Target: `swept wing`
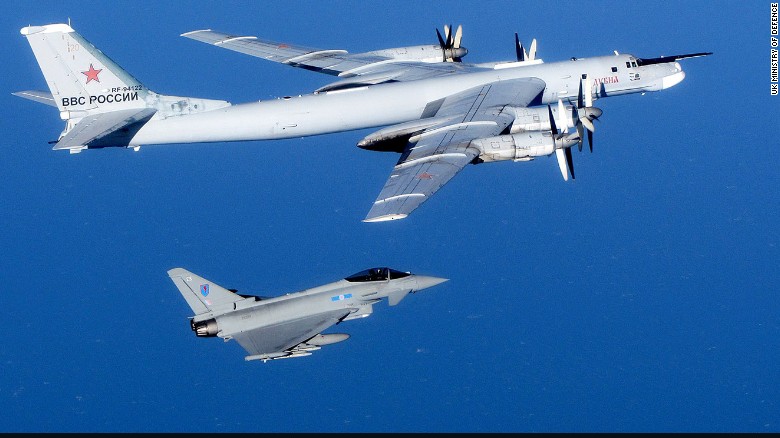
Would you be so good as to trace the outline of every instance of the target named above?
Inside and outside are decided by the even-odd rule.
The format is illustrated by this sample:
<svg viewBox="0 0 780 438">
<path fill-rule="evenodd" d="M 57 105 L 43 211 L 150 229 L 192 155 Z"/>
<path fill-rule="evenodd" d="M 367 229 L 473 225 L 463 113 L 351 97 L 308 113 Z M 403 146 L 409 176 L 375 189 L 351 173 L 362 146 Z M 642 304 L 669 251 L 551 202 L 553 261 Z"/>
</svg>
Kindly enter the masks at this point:
<svg viewBox="0 0 780 438">
<path fill-rule="evenodd" d="M 246 360 L 283 358 L 284 357 L 308 355 L 310 351 L 318 349 L 317 345 L 309 345 L 305 343 L 327 328 L 337 323 L 343 318 L 350 314 L 353 309 L 340 309 L 307 316 L 271 326 L 266 326 L 233 334 L 232 336 L 249 354 Z"/>
<path fill-rule="evenodd" d="M 470 142 L 475 139 L 497 135 L 510 126 L 514 119 L 512 113 L 505 110 L 507 106 L 528 106 L 545 88 L 545 82 L 536 78 L 521 78 L 482 85 L 445 98 L 435 117 L 450 120 L 444 125 L 434 125 L 411 137 L 393 171 L 364 221 L 373 222 L 404 218 L 432 195 L 453 177 L 466 165 L 480 154 L 477 149 L 470 147 Z"/>
<path fill-rule="evenodd" d="M 184 37 L 271 61 L 322 73 L 347 78 L 324 87 L 316 91 L 327 91 L 352 86 L 374 84 L 393 81 L 410 81 L 477 69 L 477 67 L 448 62 L 424 62 L 386 56 L 372 52 L 353 54 L 341 49 L 320 49 L 263 39 L 253 36 L 232 35 L 207 29 L 183 33 Z"/>
</svg>

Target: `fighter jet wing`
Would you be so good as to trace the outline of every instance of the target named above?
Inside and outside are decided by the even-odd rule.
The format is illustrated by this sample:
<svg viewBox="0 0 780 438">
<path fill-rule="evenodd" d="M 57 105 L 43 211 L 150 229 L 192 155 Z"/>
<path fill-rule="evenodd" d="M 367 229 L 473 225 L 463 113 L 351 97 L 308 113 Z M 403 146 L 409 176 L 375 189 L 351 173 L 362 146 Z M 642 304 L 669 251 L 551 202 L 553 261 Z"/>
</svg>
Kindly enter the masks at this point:
<svg viewBox="0 0 780 438">
<path fill-rule="evenodd" d="M 319 49 L 262 39 L 255 36 L 242 36 L 228 34 L 207 29 L 188 32 L 181 35 L 187 38 L 268 60 L 317 72 L 349 78 L 357 76 L 360 80 L 348 79 L 322 88 L 316 91 L 330 91 L 346 85 L 351 86 L 356 83 L 365 84 L 374 84 L 391 81 L 407 81 L 448 74 L 475 68 L 457 63 L 432 63 L 397 60 L 369 52 L 356 54 L 352 54 L 340 49 Z"/>
<path fill-rule="evenodd" d="M 78 149 L 82 147 L 98 141 L 122 129 L 140 121 L 147 119 L 155 114 L 156 110 L 152 108 L 135 108 L 95 114 L 84 117 L 69 130 L 56 144 L 53 148 L 54 150 L 69 149 Z M 112 146 L 117 146 L 120 144 L 116 144 Z"/>
<path fill-rule="evenodd" d="M 479 151 L 469 145 L 475 139 L 498 135 L 513 123 L 514 117 L 503 109 L 508 106 L 528 106 L 545 88 L 545 82 L 536 78 L 523 78 L 496 82 L 473 88 L 446 98 L 434 117 L 454 117 L 446 126 L 436 125 L 411 138 L 390 176 L 364 221 L 373 222 L 404 218 L 430 197 L 478 155 Z"/>
<path fill-rule="evenodd" d="M 301 344 L 315 336 L 327 328 L 337 323 L 343 318 L 351 313 L 354 309 L 345 308 L 313 315 L 272 325 L 237 333 L 231 336 L 249 353 L 248 359 L 279 358 L 292 355 L 306 355 L 305 351 L 298 351 Z"/>
</svg>

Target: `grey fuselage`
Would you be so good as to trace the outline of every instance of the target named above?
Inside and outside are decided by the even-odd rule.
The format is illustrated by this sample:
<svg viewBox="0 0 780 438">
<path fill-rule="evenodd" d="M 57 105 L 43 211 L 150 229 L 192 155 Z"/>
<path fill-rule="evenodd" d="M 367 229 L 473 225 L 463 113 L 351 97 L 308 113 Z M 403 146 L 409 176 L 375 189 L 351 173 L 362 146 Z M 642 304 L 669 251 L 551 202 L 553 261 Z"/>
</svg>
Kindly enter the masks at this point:
<svg viewBox="0 0 780 438">
<path fill-rule="evenodd" d="M 368 316 L 372 313 L 372 305 L 384 298 L 391 298 L 391 304 L 396 303 L 409 293 L 429 287 L 444 280 L 433 277 L 413 275 L 402 278 L 381 281 L 361 282 L 353 282 L 342 280 L 313 288 L 276 297 L 259 299 L 251 295 L 225 308 L 217 309 L 193 316 L 193 323 L 216 319 L 219 325 L 219 336 L 225 339 L 230 339 L 232 334 L 262 327 L 271 326 L 309 316 L 343 309 L 353 312 L 343 320 L 353 319 Z"/>
<path fill-rule="evenodd" d="M 486 64 L 474 72 L 454 74 L 416 81 L 387 83 L 272 100 L 238 104 L 200 113 L 172 116 L 157 115 L 140 127 L 128 141 L 129 146 L 159 144 L 241 141 L 293 138 L 390 125 L 420 119 L 429 103 L 468 89 L 501 80 L 531 77 L 542 79 L 547 84 L 540 100 L 532 105 L 552 103 L 559 99 L 576 101 L 583 74 L 591 81 L 594 99 L 608 96 L 660 90 L 674 85 L 683 79 L 684 73 L 677 62 L 634 67 L 627 67 L 627 63 L 636 58 L 626 54 L 527 65 L 520 63 Z"/>
</svg>

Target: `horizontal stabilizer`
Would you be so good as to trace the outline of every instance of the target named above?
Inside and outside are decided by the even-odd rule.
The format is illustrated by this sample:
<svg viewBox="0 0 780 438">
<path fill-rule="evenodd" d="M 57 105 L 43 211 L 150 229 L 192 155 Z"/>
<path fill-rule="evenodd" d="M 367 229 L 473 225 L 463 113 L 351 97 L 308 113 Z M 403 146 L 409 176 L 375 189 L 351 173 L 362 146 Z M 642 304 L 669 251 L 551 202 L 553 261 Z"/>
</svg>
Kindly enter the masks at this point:
<svg viewBox="0 0 780 438">
<path fill-rule="evenodd" d="M 147 120 L 155 114 L 156 110 L 151 108 L 144 108 L 142 109 L 128 109 L 96 114 L 84 117 L 60 139 L 53 148 L 54 150 L 71 149 L 80 150 L 115 132 L 141 121 Z M 100 146 L 128 146 L 127 142 L 117 137 L 116 144 L 100 144 Z"/>
<path fill-rule="evenodd" d="M 13 95 L 51 106 L 58 107 L 51 93 L 47 91 L 42 91 L 28 90 L 26 91 L 14 92 Z"/>
</svg>

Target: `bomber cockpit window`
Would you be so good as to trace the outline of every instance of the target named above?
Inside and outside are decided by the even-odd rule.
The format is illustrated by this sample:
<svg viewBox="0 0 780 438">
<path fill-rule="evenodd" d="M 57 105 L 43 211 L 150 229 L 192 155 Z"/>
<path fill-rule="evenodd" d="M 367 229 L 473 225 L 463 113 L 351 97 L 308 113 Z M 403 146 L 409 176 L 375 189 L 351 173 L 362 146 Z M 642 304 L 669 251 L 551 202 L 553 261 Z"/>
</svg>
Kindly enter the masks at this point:
<svg viewBox="0 0 780 438">
<path fill-rule="evenodd" d="M 616 69 L 618 68 L 613 66 L 611 69 L 612 72 L 617 72 L 618 69 Z"/>
<path fill-rule="evenodd" d="M 631 63 L 628 61 L 626 61 L 626 67 L 629 68 L 631 67 Z"/>
<path fill-rule="evenodd" d="M 361 282 L 384 281 L 388 279 L 396 279 L 406 277 L 410 275 L 409 273 L 403 272 L 384 267 L 382 268 L 374 268 L 362 271 L 345 278 L 345 280 L 352 282 Z"/>
</svg>

